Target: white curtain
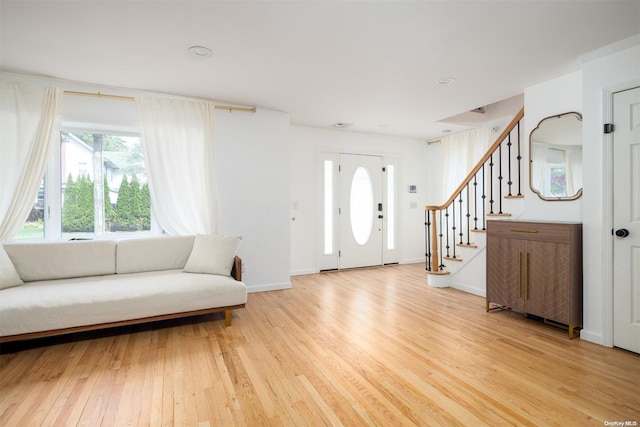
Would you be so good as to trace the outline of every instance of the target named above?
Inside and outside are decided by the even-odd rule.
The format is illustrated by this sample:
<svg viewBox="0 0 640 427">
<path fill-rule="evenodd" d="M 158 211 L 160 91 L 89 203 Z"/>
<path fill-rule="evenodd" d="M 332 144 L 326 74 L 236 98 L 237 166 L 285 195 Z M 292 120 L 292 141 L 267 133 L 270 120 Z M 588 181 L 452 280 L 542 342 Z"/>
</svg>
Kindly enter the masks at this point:
<svg viewBox="0 0 640 427">
<path fill-rule="evenodd" d="M 545 179 L 547 159 L 549 147 L 546 143 L 533 141 L 532 145 L 532 149 L 530 154 L 532 163 L 532 169 L 531 171 L 532 175 L 531 180 L 533 187 L 537 189 L 540 193 L 545 194 Z"/>
<path fill-rule="evenodd" d="M 443 201 L 449 198 L 453 192 L 462 182 L 484 154 L 485 154 L 489 146 L 492 133 L 491 128 L 483 128 L 451 135 L 441 138 L 443 158 Z"/>
<path fill-rule="evenodd" d="M 36 86 L 20 82 L 12 81 L 1 75 L 0 80 L 0 244 L 13 238 L 25 221 L 33 205 L 45 171 L 52 140 L 51 135 L 61 91 L 59 88 Z"/>
<path fill-rule="evenodd" d="M 191 101 L 145 97 L 136 98 L 140 114 L 143 148 L 152 204 L 153 213 L 161 227 L 170 235 L 207 234 L 215 233 L 217 229 L 217 190 L 215 178 L 215 160 L 213 134 L 214 105 L 208 102 Z"/>
<path fill-rule="evenodd" d="M 565 150 L 566 173 L 567 185 L 567 196 L 574 196 L 582 187 L 582 177 L 583 173 L 582 166 L 582 147 L 570 147 Z"/>
</svg>

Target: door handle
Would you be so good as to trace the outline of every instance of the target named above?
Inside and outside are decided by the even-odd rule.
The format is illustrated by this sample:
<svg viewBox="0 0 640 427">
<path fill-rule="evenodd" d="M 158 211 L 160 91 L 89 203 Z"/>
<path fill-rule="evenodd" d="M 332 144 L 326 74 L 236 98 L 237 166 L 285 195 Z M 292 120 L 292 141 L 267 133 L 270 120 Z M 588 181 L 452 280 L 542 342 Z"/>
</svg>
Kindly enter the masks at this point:
<svg viewBox="0 0 640 427">
<path fill-rule="evenodd" d="M 525 299 L 529 299 L 529 252 L 525 252 L 524 276 L 525 294 Z"/>
<path fill-rule="evenodd" d="M 629 231 L 626 229 L 622 228 L 615 231 L 615 236 L 619 238 L 624 238 L 630 235 Z"/>
<path fill-rule="evenodd" d="M 522 252 L 519 252 L 518 257 L 518 298 L 521 298 L 522 294 Z"/>
</svg>

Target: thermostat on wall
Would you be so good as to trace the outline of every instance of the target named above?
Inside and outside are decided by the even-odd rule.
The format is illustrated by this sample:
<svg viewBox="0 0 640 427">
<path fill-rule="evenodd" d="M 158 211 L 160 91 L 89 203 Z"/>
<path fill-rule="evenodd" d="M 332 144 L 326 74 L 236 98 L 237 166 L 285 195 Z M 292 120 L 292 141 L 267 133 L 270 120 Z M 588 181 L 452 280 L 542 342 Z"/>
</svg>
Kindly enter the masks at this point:
<svg viewBox="0 0 640 427">
<path fill-rule="evenodd" d="M 417 191 L 417 186 L 415 185 L 409 185 L 408 189 L 409 193 L 416 193 Z"/>
</svg>

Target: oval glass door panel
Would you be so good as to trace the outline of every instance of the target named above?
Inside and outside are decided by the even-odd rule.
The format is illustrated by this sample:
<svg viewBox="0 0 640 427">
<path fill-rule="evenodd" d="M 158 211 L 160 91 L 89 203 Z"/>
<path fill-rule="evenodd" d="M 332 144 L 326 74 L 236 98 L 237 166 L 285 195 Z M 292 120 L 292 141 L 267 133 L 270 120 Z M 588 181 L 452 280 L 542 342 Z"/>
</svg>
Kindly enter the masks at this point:
<svg viewBox="0 0 640 427">
<path fill-rule="evenodd" d="M 351 227 L 354 239 L 361 246 L 365 245 L 369 240 L 372 232 L 374 211 L 373 188 L 371 178 L 367 170 L 363 167 L 358 167 L 355 171 L 351 185 L 350 198 L 350 215 Z"/>
</svg>

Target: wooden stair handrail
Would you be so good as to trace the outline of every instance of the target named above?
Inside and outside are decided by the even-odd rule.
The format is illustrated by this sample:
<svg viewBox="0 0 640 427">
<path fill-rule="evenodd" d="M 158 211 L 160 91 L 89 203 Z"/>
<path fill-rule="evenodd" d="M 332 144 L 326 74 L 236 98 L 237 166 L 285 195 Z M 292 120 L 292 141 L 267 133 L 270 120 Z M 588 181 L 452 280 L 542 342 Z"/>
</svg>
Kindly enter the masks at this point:
<svg viewBox="0 0 640 427">
<path fill-rule="evenodd" d="M 439 206 L 429 205 L 425 206 L 425 210 L 442 210 L 449 206 L 454 201 L 457 196 L 465 187 L 477 173 L 491 156 L 496 151 L 498 147 L 516 126 L 520 120 L 524 117 L 524 107 L 522 107 L 503 131 L 489 148 L 485 154 L 462 182 L 456 189 L 446 202 Z"/>
<path fill-rule="evenodd" d="M 429 238 L 431 241 L 432 253 L 427 255 L 431 261 L 428 265 L 428 274 L 449 274 L 446 270 L 441 269 L 439 261 L 438 234 L 436 216 L 436 211 L 446 209 L 454 202 L 457 197 L 483 167 L 493 154 L 510 134 L 519 123 L 524 116 L 524 107 L 522 107 L 501 133 L 474 167 L 445 203 L 439 206 L 429 205 L 425 206 L 425 211 L 430 211 L 431 221 Z"/>
</svg>

